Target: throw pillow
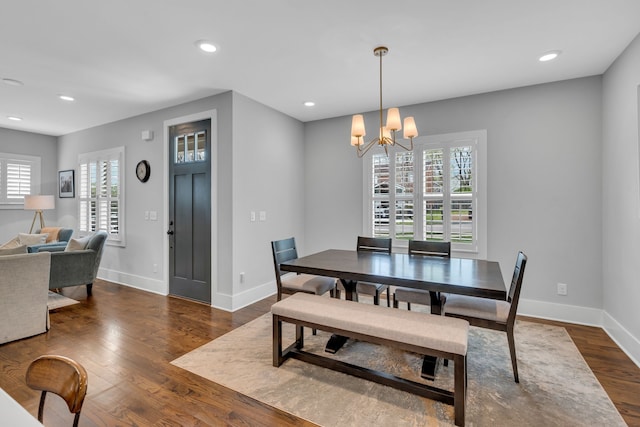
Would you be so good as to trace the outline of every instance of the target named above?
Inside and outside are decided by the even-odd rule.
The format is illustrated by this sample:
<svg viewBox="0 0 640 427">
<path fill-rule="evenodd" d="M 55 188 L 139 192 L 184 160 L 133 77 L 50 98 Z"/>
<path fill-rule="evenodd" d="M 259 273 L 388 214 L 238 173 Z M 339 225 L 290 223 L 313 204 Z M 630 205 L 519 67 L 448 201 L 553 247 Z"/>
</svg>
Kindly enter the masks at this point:
<svg viewBox="0 0 640 427">
<path fill-rule="evenodd" d="M 78 238 L 79 239 L 71 238 L 69 241 L 65 249 L 65 251 L 77 251 L 86 249 L 87 246 L 91 237 L 92 236 L 84 236 L 86 237 Z"/>
<path fill-rule="evenodd" d="M 22 245 L 14 248 L 4 249 L 0 248 L 0 256 L 8 255 L 21 254 L 27 253 L 27 247 L 26 245 Z"/>
<path fill-rule="evenodd" d="M 17 236 L 16 237 L 5 243 L 1 246 L 0 245 L 0 249 L 10 249 L 15 248 L 21 246 L 19 242 L 19 240 Z"/>
<path fill-rule="evenodd" d="M 43 244 L 45 243 L 48 236 L 48 233 L 40 234 L 33 234 L 19 233 L 18 238 L 20 244 L 30 246 L 32 245 Z"/>
<path fill-rule="evenodd" d="M 59 232 L 61 229 L 61 227 L 45 227 L 40 230 L 41 233 L 47 233 L 49 234 L 46 240 L 46 243 L 56 242 L 59 240 L 58 237 Z"/>
</svg>

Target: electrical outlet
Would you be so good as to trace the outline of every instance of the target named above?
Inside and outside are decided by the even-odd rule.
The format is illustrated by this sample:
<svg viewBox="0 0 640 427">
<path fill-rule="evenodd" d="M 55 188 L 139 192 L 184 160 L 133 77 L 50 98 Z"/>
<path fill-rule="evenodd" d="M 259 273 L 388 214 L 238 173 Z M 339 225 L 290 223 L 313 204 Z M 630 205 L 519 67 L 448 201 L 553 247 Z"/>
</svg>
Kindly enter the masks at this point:
<svg viewBox="0 0 640 427">
<path fill-rule="evenodd" d="M 557 294 L 560 295 L 566 296 L 568 292 L 568 285 L 563 283 L 558 283 L 557 286 Z"/>
</svg>

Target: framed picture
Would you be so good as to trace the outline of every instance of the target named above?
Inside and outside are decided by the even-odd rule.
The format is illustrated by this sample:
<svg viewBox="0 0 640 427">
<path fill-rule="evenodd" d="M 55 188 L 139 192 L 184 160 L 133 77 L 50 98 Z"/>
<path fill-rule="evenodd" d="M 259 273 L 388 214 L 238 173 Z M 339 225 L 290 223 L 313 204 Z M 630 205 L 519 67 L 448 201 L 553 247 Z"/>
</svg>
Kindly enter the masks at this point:
<svg viewBox="0 0 640 427">
<path fill-rule="evenodd" d="M 59 198 L 75 198 L 75 191 L 74 170 L 66 170 L 64 171 L 59 171 Z"/>
</svg>

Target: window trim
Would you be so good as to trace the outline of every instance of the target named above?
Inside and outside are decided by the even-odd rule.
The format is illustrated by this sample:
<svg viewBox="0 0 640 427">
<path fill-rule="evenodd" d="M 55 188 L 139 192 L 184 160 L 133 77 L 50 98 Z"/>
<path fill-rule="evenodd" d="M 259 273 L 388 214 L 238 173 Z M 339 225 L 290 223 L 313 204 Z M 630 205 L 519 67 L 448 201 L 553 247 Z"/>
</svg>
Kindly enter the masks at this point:
<svg viewBox="0 0 640 427">
<path fill-rule="evenodd" d="M 120 213 L 118 227 L 118 235 L 111 234 L 107 229 L 108 237 L 106 243 L 108 245 L 126 247 L 125 206 L 125 146 L 120 146 L 109 149 L 84 153 L 79 154 L 77 164 L 78 172 L 76 175 L 78 204 L 77 208 L 78 216 L 78 229 L 80 237 L 93 233 L 89 230 L 82 230 L 80 226 L 81 216 L 82 202 L 94 199 L 90 197 L 82 197 L 82 180 L 81 165 L 86 163 L 111 160 L 116 159 L 119 161 L 118 170 L 118 178 L 119 194 L 117 198 L 118 202 L 118 209 Z"/>
<path fill-rule="evenodd" d="M 41 188 L 41 157 L 35 156 L 0 152 L 0 209 L 24 209 L 24 198 L 14 201 L 10 201 L 7 196 L 6 181 L 6 163 L 12 161 L 23 163 L 30 163 L 32 167 L 31 173 L 30 190 L 30 195 L 35 195 L 40 194 Z"/>
<path fill-rule="evenodd" d="M 476 236 L 476 248 L 472 250 L 452 246 L 452 255 L 461 257 L 485 259 L 487 254 L 487 130 L 474 130 L 435 135 L 423 136 L 414 138 L 414 159 L 421 157 L 422 150 L 429 147 L 451 146 L 455 141 L 455 145 L 461 145 L 461 141 L 469 141 L 469 145 L 475 145 L 475 187 L 476 197 L 475 201 L 474 224 Z M 372 235 L 373 225 L 373 202 L 374 198 L 372 193 L 373 177 L 370 171 L 373 154 L 384 152 L 382 148 L 376 146 L 363 157 L 363 185 L 363 222 L 362 231 L 364 235 L 368 236 Z M 422 178 L 420 170 L 414 170 L 414 209 L 422 209 Z M 408 241 L 395 239 L 392 235 L 393 246 L 400 249 L 408 247 Z M 395 174 L 390 169 L 389 178 L 389 188 L 395 188 Z M 403 150 L 392 146 L 389 150 L 390 164 L 393 164 L 390 157 Z M 389 200 L 391 205 L 394 201 L 394 197 L 390 192 Z M 421 231 L 415 228 L 416 232 Z"/>
</svg>

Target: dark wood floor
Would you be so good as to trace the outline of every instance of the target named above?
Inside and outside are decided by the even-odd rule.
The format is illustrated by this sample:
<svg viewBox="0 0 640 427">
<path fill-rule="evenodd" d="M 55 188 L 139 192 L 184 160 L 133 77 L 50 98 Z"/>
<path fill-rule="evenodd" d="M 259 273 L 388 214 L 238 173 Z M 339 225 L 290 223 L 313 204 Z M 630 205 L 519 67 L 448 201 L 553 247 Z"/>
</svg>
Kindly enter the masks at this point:
<svg viewBox="0 0 640 427">
<path fill-rule="evenodd" d="M 94 296 L 87 299 L 84 287 L 66 288 L 64 294 L 82 303 L 51 312 L 51 330 L 45 334 L 0 346 L 0 386 L 33 414 L 37 413 L 39 395 L 25 386 L 24 375 L 29 362 L 41 354 L 52 353 L 65 355 L 82 362 L 89 374 L 89 392 L 82 411 L 80 426 L 107 426 L 124 425 L 151 426 L 308 426 L 312 424 L 275 409 L 169 364 L 178 357 L 269 311 L 274 298 L 269 298 L 234 313 L 225 312 L 192 302 L 157 295 L 98 280 L 94 286 Z M 600 328 L 545 322 L 565 326 L 583 355 L 629 425 L 640 425 L 640 370 L 608 337 Z M 45 414 L 45 424 L 50 427 L 71 425 L 72 419 L 61 399 L 53 396 L 48 398 Z"/>
</svg>

